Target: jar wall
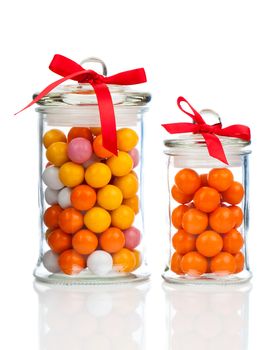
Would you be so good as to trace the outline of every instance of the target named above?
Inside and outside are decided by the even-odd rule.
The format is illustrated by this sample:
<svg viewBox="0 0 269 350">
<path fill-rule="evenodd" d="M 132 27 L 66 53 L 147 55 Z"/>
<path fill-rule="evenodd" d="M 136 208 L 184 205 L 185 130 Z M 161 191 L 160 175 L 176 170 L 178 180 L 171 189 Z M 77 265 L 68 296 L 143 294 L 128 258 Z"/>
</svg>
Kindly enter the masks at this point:
<svg viewBox="0 0 269 350">
<path fill-rule="evenodd" d="M 77 284 L 126 282 L 148 278 L 147 264 L 144 255 L 144 245 L 142 176 L 143 124 L 143 111 L 134 108 L 116 109 L 116 117 L 119 148 L 119 157 L 114 157 L 100 146 L 100 128 L 98 111 L 95 107 L 87 108 L 56 109 L 57 108 L 39 113 L 40 173 L 39 195 L 40 217 L 40 255 L 34 274 L 38 279 L 52 283 L 73 283 Z"/>
<path fill-rule="evenodd" d="M 248 152 L 230 152 L 226 149 L 229 167 L 208 155 L 207 150 L 196 147 L 192 150 L 188 149 L 179 151 L 173 150 L 167 150 L 168 158 L 167 166 L 168 176 L 169 206 L 169 250 L 166 267 L 163 276 L 167 281 L 182 283 L 212 283 L 223 284 L 244 282 L 252 277 L 249 266 L 247 239 L 249 224 L 249 197 Z"/>
</svg>

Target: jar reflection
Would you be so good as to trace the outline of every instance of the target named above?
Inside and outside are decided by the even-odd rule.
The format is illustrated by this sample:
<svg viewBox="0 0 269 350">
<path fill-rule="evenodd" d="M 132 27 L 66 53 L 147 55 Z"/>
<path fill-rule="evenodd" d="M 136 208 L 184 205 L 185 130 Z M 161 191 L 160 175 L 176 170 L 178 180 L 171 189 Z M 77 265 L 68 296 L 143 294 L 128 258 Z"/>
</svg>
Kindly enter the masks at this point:
<svg viewBox="0 0 269 350">
<path fill-rule="evenodd" d="M 70 350 L 84 350 L 89 349 L 108 350 L 121 349 L 140 350 L 144 349 L 144 335 L 143 331 L 145 298 L 149 287 L 148 283 L 137 284 L 131 288 L 129 285 L 107 286 L 61 286 L 45 285 L 36 281 L 34 287 L 38 294 L 39 300 L 39 330 L 40 350 L 57 350 L 61 349 Z"/>
<path fill-rule="evenodd" d="M 185 350 L 191 350 L 199 348 L 199 350 L 246 350 L 248 341 L 248 317 L 250 284 L 238 286 L 175 286 L 164 283 L 163 288 L 165 292 L 167 307 L 167 313 L 166 317 L 168 337 L 168 344 L 167 349 L 172 350 L 178 349 Z"/>
</svg>

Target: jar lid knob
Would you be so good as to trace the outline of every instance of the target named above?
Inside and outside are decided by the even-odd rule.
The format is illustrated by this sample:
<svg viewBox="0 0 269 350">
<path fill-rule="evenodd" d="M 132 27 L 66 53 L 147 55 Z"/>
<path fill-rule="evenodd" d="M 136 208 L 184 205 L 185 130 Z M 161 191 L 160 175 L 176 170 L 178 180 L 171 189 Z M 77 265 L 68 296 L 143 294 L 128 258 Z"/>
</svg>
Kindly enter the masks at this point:
<svg viewBox="0 0 269 350">
<path fill-rule="evenodd" d="M 199 112 L 206 123 L 206 124 L 211 125 L 217 124 L 221 123 L 221 118 L 218 113 L 213 110 L 209 109 L 203 109 L 199 111 Z"/>
<path fill-rule="evenodd" d="M 101 58 L 93 57 L 90 57 L 86 58 L 80 62 L 80 65 L 82 65 L 86 63 L 92 63 L 90 62 L 99 63 L 102 67 L 102 75 L 107 76 L 107 69 L 106 65 L 103 60 L 99 59 Z"/>
</svg>

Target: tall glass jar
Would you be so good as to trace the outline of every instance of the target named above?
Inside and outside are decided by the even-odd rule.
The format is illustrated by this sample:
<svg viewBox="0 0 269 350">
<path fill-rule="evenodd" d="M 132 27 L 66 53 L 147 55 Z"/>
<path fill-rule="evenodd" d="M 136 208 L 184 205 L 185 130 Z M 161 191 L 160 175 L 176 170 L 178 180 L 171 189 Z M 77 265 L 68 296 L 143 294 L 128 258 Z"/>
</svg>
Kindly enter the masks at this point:
<svg viewBox="0 0 269 350">
<path fill-rule="evenodd" d="M 177 139 L 171 139 L 164 142 L 166 147 L 169 197 L 169 251 L 167 257 L 167 263 L 163 275 L 164 279 L 171 282 L 186 283 L 215 283 L 222 284 L 244 282 L 252 278 L 249 266 L 247 244 L 247 238 L 249 223 L 249 156 L 250 152 L 248 148 L 249 142 L 240 139 L 229 137 L 219 137 L 224 149 L 229 166 L 210 156 L 204 138 L 199 134 L 181 134 Z"/>
<path fill-rule="evenodd" d="M 89 84 L 62 85 L 40 100 L 37 110 L 39 121 L 40 175 L 39 194 L 40 216 L 40 254 L 34 274 L 37 279 L 51 283 L 73 283 L 78 284 L 127 282 L 144 279 L 148 277 L 144 248 L 142 176 L 143 158 L 143 119 L 150 97 L 149 93 L 139 93 L 122 86 L 108 85 L 114 106 L 117 130 L 118 156 L 115 156 L 103 147 L 98 107 L 95 93 Z"/>
</svg>

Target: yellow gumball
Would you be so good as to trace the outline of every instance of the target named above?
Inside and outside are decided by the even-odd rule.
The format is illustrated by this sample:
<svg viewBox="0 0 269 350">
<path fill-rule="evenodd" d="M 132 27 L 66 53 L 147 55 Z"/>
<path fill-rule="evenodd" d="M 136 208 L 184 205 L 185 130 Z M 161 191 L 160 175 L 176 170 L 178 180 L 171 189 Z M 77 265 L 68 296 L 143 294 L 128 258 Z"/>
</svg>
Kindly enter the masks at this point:
<svg viewBox="0 0 269 350">
<path fill-rule="evenodd" d="M 122 151 L 118 151 L 118 156 L 112 155 L 106 162 L 110 169 L 112 174 L 115 176 L 122 176 L 126 175 L 132 170 L 133 166 L 133 161 L 131 157 L 128 153 Z"/>
<path fill-rule="evenodd" d="M 139 251 L 135 249 L 134 251 L 133 249 L 133 253 L 135 256 L 136 260 L 136 264 L 134 270 L 135 270 L 141 266 L 142 262 L 142 255 Z"/>
<path fill-rule="evenodd" d="M 112 226 L 117 227 L 122 230 L 124 230 L 130 227 L 131 227 L 135 217 L 135 213 L 134 212 L 129 206 L 125 205 L 121 205 L 120 207 L 116 209 L 111 212 L 111 218 Z"/>
<path fill-rule="evenodd" d="M 127 152 L 134 148 L 137 145 L 138 141 L 138 136 L 136 132 L 132 129 L 128 128 L 122 128 L 117 131 L 117 142 L 118 148 L 120 151 L 124 151 Z"/>
<path fill-rule="evenodd" d="M 102 131 L 101 128 L 102 127 L 90 127 L 90 129 L 93 135 L 96 136 L 100 135 Z"/>
<path fill-rule="evenodd" d="M 59 177 L 61 181 L 65 186 L 70 187 L 74 187 L 82 183 L 84 179 L 84 170 L 83 166 L 76 164 L 72 162 L 68 162 L 64 164 L 60 167 L 59 173 Z"/>
<path fill-rule="evenodd" d="M 123 197 L 121 190 L 117 187 L 113 185 L 108 184 L 99 190 L 97 196 L 97 201 L 98 205 L 104 208 L 104 209 L 111 210 L 117 209 L 121 204 L 122 203 Z"/>
<path fill-rule="evenodd" d="M 109 213 L 104 209 L 99 207 L 93 207 L 93 208 L 86 212 L 85 216 L 84 217 L 84 223 L 87 228 L 91 231 L 95 233 L 101 233 L 108 229 L 111 223 L 111 217 Z"/>
<path fill-rule="evenodd" d="M 57 142 L 53 143 L 48 147 L 46 152 L 46 156 L 49 161 L 56 166 L 61 166 L 69 160 L 67 153 L 67 143 L 63 142 Z"/>
<path fill-rule="evenodd" d="M 118 187 L 121 191 L 124 199 L 134 197 L 138 190 L 138 181 L 136 177 L 132 174 L 130 173 L 126 175 L 121 177 L 119 177 L 114 179 L 113 184 Z"/>
<path fill-rule="evenodd" d="M 139 210 L 139 199 L 137 195 L 134 196 L 130 198 L 127 198 L 123 200 L 122 204 L 126 205 L 133 209 L 134 213 L 137 214 L 138 214 Z"/>
<path fill-rule="evenodd" d="M 134 270 L 136 265 L 136 258 L 134 253 L 128 249 L 127 248 L 123 248 L 118 252 L 113 254 L 112 259 L 113 257 L 113 266 L 117 272 L 130 272 Z"/>
<path fill-rule="evenodd" d="M 44 134 L 43 139 L 43 143 L 45 147 L 46 148 L 47 148 L 52 144 L 56 142 L 67 142 L 66 136 L 65 135 L 61 130 L 55 129 L 51 129 Z"/>
<path fill-rule="evenodd" d="M 88 185 L 95 188 L 100 188 L 108 184 L 111 178 L 111 171 L 109 167 L 105 164 L 104 163 L 96 162 L 89 166 L 86 171 L 85 175 L 85 179 Z"/>
</svg>

